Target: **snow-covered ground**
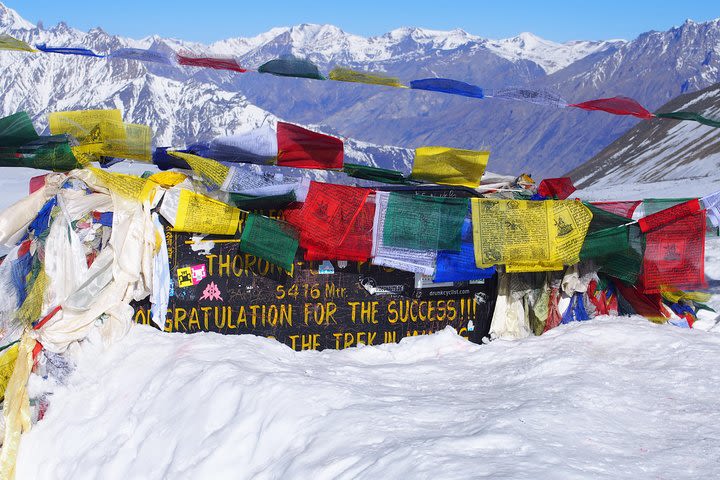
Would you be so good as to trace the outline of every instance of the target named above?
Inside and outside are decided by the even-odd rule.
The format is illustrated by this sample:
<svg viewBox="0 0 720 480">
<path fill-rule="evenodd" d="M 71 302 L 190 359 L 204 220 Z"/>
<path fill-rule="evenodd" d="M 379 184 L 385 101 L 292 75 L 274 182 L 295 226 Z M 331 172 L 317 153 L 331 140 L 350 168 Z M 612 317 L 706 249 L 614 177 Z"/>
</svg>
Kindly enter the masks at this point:
<svg viewBox="0 0 720 480">
<path fill-rule="evenodd" d="M 519 341 L 496 341 L 484 346 L 472 345 L 450 329 L 431 336 L 407 338 L 398 345 L 369 346 L 341 351 L 297 352 L 271 340 L 250 336 L 165 334 L 136 325 L 125 339 L 104 352 L 86 345 L 68 387 L 57 388 L 45 419 L 22 439 L 17 479 L 292 478 L 528 478 L 658 478 L 714 478 L 720 471 L 720 401 L 717 396 L 720 371 L 713 367 L 720 359 L 720 335 L 653 324 L 642 318 L 603 318 L 559 327 L 543 336 Z"/>
<path fill-rule="evenodd" d="M 720 337 L 714 315 L 705 315 L 692 330 L 653 324 L 644 319 L 604 317 L 559 327 L 542 336 L 518 341 L 495 341 L 483 346 L 473 345 L 449 329 L 431 336 L 406 338 L 398 345 L 367 346 L 340 351 L 296 352 L 272 340 L 251 336 L 165 334 L 144 326 L 134 326 L 126 338 L 106 350 L 91 338 L 73 354 L 77 367 L 65 386 L 51 385 L 34 376 L 30 389 L 52 391 L 46 417 L 22 438 L 17 467 L 17 479 L 78 479 L 371 478 L 559 478 L 713 478 L 720 473 L 720 403 L 716 387 L 720 382 Z M 720 239 L 708 239 L 707 272 L 711 279 L 720 279 Z M 669 195 L 647 184 L 611 197 L 628 199 Z M 602 192 L 579 192 L 583 198 L 603 199 Z"/>
</svg>

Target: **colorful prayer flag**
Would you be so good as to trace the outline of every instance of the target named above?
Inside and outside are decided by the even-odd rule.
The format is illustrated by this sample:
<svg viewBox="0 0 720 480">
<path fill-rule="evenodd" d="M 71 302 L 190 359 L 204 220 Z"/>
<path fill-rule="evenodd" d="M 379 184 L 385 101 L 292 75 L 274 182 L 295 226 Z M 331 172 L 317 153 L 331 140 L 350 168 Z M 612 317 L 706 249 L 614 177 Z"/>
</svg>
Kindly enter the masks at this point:
<svg viewBox="0 0 720 480">
<path fill-rule="evenodd" d="M 343 165 L 343 142 L 338 138 L 308 130 L 299 126 L 278 121 L 277 128 L 277 143 L 278 147 L 277 166 L 287 166 L 300 168 L 321 169 L 341 169 Z"/>
<path fill-rule="evenodd" d="M 546 201 L 500 200 L 472 198 L 471 203 L 476 265 L 481 268 L 501 264 L 523 266 L 524 271 L 536 271 L 555 270 L 564 265 L 577 264 L 584 239 L 592 218 L 592 212 L 580 202 L 566 200 L 558 201 L 550 200 Z"/>
<path fill-rule="evenodd" d="M 363 72 L 359 72 L 351 69 L 339 67 L 335 67 L 329 74 L 329 79 L 337 81 L 381 85 L 393 87 L 405 87 L 398 78 Z"/>
<path fill-rule="evenodd" d="M 267 73 L 280 76 L 315 79 L 320 80 L 325 80 L 325 77 L 321 75 L 317 66 L 308 60 L 293 58 L 280 58 L 271 60 L 265 63 L 258 68 L 258 72 L 263 73 Z"/>
<path fill-rule="evenodd" d="M 436 197 L 419 195 L 409 195 L 391 192 L 385 216 L 383 242 L 385 246 L 424 250 L 426 249 L 459 251 L 461 246 L 461 232 L 464 219 L 468 211 L 469 202 L 467 198 Z"/>
<path fill-rule="evenodd" d="M 187 66 L 203 67 L 221 70 L 228 70 L 243 73 L 247 71 L 245 68 L 241 67 L 234 57 L 197 56 L 187 53 L 177 53 L 176 57 L 180 65 Z"/>
<path fill-rule="evenodd" d="M 465 150 L 435 146 L 416 148 L 411 176 L 412 179 L 431 182 L 439 184 L 464 186 L 475 188 L 479 186 L 490 155 L 489 151 L 481 151 Z"/>
<path fill-rule="evenodd" d="M 427 78 L 429 79 L 414 80 L 410 82 L 410 89 L 433 91 L 475 98 L 481 99 L 484 98 L 483 88 L 456 80 L 441 78 Z"/>
<path fill-rule="evenodd" d="M 571 179 L 568 177 L 561 177 L 559 178 L 551 178 L 542 180 L 538 187 L 537 192 L 539 194 L 552 199 L 560 200 L 564 200 L 570 197 L 570 196 L 576 189 L 573 184 Z"/>
<path fill-rule="evenodd" d="M 628 115 L 647 120 L 655 116 L 647 110 L 634 99 L 622 96 L 616 96 L 616 97 L 593 100 L 575 104 L 569 104 L 568 106 L 592 111 L 597 110 L 617 115 Z"/>
</svg>

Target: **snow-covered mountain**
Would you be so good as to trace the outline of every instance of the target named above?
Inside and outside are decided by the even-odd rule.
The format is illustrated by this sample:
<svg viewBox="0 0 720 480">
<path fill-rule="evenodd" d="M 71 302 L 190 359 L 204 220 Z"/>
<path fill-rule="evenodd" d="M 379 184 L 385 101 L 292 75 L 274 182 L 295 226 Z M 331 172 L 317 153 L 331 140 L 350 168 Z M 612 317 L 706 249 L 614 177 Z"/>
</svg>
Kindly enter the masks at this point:
<svg viewBox="0 0 720 480">
<path fill-rule="evenodd" d="M 579 187 L 586 187 L 592 185 L 594 189 L 632 184 L 670 181 L 682 178 L 691 179 L 694 183 L 709 184 L 720 181 L 720 129 L 693 122 L 662 119 L 655 119 L 637 125 L 586 163 L 569 173 Z M 710 118 L 720 118 L 720 83 L 700 91 L 680 96 L 659 108 L 657 112 L 668 112 L 680 110 L 698 112 Z"/>
<path fill-rule="evenodd" d="M 329 132 L 375 144 L 396 145 L 411 148 L 430 144 L 469 148 L 491 147 L 491 170 L 505 173 L 528 171 L 539 176 L 562 174 L 596 154 L 634 124 L 632 119 L 497 100 L 477 100 L 432 93 L 335 82 L 325 82 L 113 60 L 2 52 L 0 59 L 0 114 L 7 114 L 24 109 L 38 118 L 56 109 L 115 107 L 124 109 L 126 120 L 150 124 L 156 131 L 156 145 L 179 145 L 250 127 L 277 117 L 300 123 L 316 125 Z M 253 68 L 277 56 L 290 54 L 314 60 L 324 72 L 337 65 L 395 75 L 403 80 L 439 76 L 471 82 L 489 90 L 513 85 L 548 89 L 573 101 L 616 95 L 633 96 L 652 109 L 683 92 L 694 91 L 708 86 L 720 79 L 720 20 L 700 24 L 689 22 L 666 32 L 649 32 L 632 41 L 576 42 L 557 44 L 525 32 L 511 39 L 490 40 L 459 30 L 445 32 L 403 27 L 377 37 L 367 38 L 347 33 L 332 25 L 303 25 L 276 28 L 251 38 L 232 38 L 208 45 L 152 36 L 136 40 L 110 35 L 98 28 L 83 32 L 62 23 L 49 28 L 34 26 L 0 3 L 0 30 L 33 43 L 88 47 L 102 54 L 126 46 L 172 51 L 183 50 L 235 55 L 243 65 Z"/>
</svg>

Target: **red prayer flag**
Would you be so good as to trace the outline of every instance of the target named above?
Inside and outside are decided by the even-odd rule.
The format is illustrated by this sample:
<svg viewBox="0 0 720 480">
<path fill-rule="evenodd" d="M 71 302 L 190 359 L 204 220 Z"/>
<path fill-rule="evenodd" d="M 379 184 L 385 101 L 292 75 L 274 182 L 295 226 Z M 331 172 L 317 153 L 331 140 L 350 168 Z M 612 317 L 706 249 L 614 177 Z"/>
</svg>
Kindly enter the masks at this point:
<svg viewBox="0 0 720 480">
<path fill-rule="evenodd" d="M 705 210 L 694 214 L 685 216 L 674 221 L 663 225 L 645 234 L 646 242 L 641 275 L 638 282 L 645 293 L 659 293 L 663 287 L 672 287 L 676 289 L 701 289 L 706 287 L 704 272 L 704 254 L 706 221 Z"/>
<path fill-rule="evenodd" d="M 300 230 L 301 244 L 319 246 L 326 248 L 337 249 L 346 239 L 354 222 L 360 213 L 370 192 L 370 189 L 323 183 L 312 181 L 304 204 L 301 210 L 296 213 L 286 214 L 286 219 Z"/>
<path fill-rule="evenodd" d="M 343 141 L 337 138 L 305 129 L 299 126 L 278 121 L 277 130 L 278 154 L 277 165 L 313 169 L 343 169 Z"/>
<path fill-rule="evenodd" d="M 635 209 L 640 205 L 641 201 L 613 201 L 593 202 L 589 202 L 594 206 L 611 213 L 628 218 L 632 218 Z"/>
<path fill-rule="evenodd" d="M 645 233 L 656 229 L 682 218 L 696 213 L 702 210 L 698 199 L 691 200 L 657 212 L 642 218 L 638 222 L 641 231 Z"/>
<path fill-rule="evenodd" d="M 371 257 L 373 233 L 372 233 L 375 211 L 375 204 L 366 202 L 361 209 L 355 220 L 352 224 L 345 240 L 335 249 L 329 250 L 324 248 L 320 245 L 313 244 L 310 240 L 301 238 L 301 246 L 306 249 L 305 260 L 311 261 L 334 260 L 361 261 L 366 261 Z"/>
<path fill-rule="evenodd" d="M 229 70 L 242 73 L 246 72 L 247 70 L 241 67 L 235 59 L 231 57 L 224 58 L 220 57 L 198 57 L 185 54 L 177 54 L 177 60 L 180 65 L 191 66 L 204 67 L 222 70 Z"/>
<path fill-rule="evenodd" d="M 636 313 L 649 319 L 662 322 L 671 317 L 671 312 L 663 303 L 662 295 L 659 293 L 644 293 L 633 285 L 627 285 L 620 281 L 616 280 L 613 282 L 620 295 L 629 303 Z"/>
<path fill-rule="evenodd" d="M 617 115 L 631 115 L 643 119 L 649 119 L 654 118 L 653 114 L 647 110 L 634 99 L 622 96 L 617 97 L 598 99 L 575 104 L 567 105 L 570 107 L 580 108 L 586 110 L 598 110 Z"/>
<path fill-rule="evenodd" d="M 542 180 L 538 187 L 537 193 L 546 197 L 556 198 L 559 200 L 567 199 L 576 189 L 573 184 L 571 179 L 568 177 L 561 177 L 559 178 L 551 178 Z"/>
<path fill-rule="evenodd" d="M 45 186 L 46 177 L 47 173 L 43 175 L 35 176 L 30 179 L 29 184 L 29 193 L 31 194 L 38 190 L 44 186 Z"/>
</svg>

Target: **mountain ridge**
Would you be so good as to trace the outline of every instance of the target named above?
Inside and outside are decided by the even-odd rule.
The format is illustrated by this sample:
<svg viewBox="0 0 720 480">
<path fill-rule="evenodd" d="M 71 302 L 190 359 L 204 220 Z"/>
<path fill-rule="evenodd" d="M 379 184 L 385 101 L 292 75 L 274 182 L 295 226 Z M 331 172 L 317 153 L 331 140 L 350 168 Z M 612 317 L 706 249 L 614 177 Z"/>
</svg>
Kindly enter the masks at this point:
<svg viewBox="0 0 720 480">
<path fill-rule="evenodd" d="M 39 119 L 51 110 L 81 108 L 123 108 L 128 121 L 148 123 L 156 130 L 157 144 L 178 146 L 258 124 L 268 118 L 280 118 L 367 143 L 415 148 L 426 144 L 475 149 L 491 145 L 490 169 L 515 174 L 525 171 L 541 176 L 559 175 L 587 161 L 638 122 L 634 119 L 492 99 L 476 100 L 433 93 L 338 82 L 327 82 L 149 64 L 139 62 L 4 52 L 0 59 L 1 114 L 6 115 L 23 108 Z M 488 90 L 512 86 L 547 89 L 573 102 L 615 95 L 633 96 L 652 110 L 681 93 L 696 91 L 720 80 L 720 19 L 704 23 L 688 22 L 665 32 L 647 32 L 630 41 L 574 42 L 555 44 L 528 33 L 499 41 L 484 39 L 458 29 L 444 32 L 408 27 L 370 38 L 349 34 L 334 26 L 309 24 L 277 28 L 254 37 L 229 39 L 208 45 L 152 35 L 138 40 L 112 35 L 97 27 L 84 33 L 62 22 L 50 28 L 34 26 L 0 3 L 0 30 L 32 43 L 86 47 L 101 53 L 128 46 L 171 51 L 185 50 L 236 55 L 242 65 L 253 67 L 287 53 L 310 58 L 324 71 L 338 65 L 396 76 L 404 80 L 441 76 L 477 84 Z M 235 113 L 225 115 L 213 109 L 212 115 L 193 98 L 212 98 L 211 105 L 224 105 Z M 179 104 L 190 111 L 178 112 Z"/>
</svg>

